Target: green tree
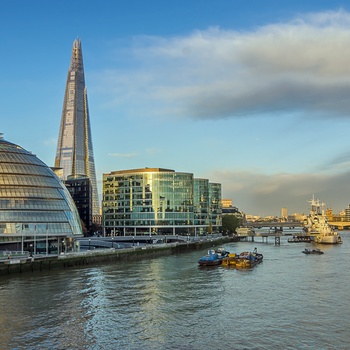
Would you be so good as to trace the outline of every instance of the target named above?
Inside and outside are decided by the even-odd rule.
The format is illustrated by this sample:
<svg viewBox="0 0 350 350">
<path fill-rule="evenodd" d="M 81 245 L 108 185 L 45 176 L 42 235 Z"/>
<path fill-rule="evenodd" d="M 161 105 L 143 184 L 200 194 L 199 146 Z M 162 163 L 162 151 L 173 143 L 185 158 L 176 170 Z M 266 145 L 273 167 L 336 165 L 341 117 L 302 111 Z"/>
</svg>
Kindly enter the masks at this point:
<svg viewBox="0 0 350 350">
<path fill-rule="evenodd" d="M 232 234 L 235 232 L 236 228 L 240 226 L 242 222 L 242 219 L 237 217 L 234 215 L 223 215 L 222 218 L 222 232 L 225 234 Z"/>
</svg>

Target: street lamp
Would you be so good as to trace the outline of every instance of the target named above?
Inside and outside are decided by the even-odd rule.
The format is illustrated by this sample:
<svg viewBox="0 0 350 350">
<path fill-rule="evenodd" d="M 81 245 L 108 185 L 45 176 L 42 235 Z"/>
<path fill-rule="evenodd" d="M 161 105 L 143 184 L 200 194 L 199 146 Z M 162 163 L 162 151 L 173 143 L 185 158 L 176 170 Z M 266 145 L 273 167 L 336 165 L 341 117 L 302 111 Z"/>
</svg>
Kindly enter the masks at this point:
<svg viewBox="0 0 350 350">
<path fill-rule="evenodd" d="M 134 245 L 134 241 L 135 237 L 133 235 L 132 239 L 133 237 L 133 247 Z"/>
<path fill-rule="evenodd" d="M 90 249 L 91 239 L 89 239 L 89 251 Z"/>
<path fill-rule="evenodd" d="M 30 256 L 32 257 L 33 254 L 32 253 L 33 244 L 30 244 Z"/>
</svg>

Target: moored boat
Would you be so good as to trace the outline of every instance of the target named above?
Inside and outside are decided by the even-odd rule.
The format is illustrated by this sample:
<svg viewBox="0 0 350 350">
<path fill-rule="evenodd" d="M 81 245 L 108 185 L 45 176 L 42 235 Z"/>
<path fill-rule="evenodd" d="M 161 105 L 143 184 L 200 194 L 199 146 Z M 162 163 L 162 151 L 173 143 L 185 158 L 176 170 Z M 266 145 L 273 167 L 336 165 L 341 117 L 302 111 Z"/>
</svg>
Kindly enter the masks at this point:
<svg viewBox="0 0 350 350">
<path fill-rule="evenodd" d="M 235 266 L 237 262 L 238 257 L 237 256 L 235 253 L 229 253 L 227 256 L 222 259 L 222 265 L 225 266 Z"/>
<path fill-rule="evenodd" d="M 253 252 L 243 252 L 237 257 L 236 266 L 236 267 L 240 268 L 240 267 L 244 268 L 248 268 L 253 267 L 263 261 L 263 255 L 257 252 L 257 248 L 255 248 Z"/>
<path fill-rule="evenodd" d="M 311 201 L 311 207 L 310 213 L 304 223 L 304 230 L 308 236 L 313 236 L 315 243 L 324 244 L 335 244 L 342 243 L 341 237 L 338 233 L 328 222 L 327 218 L 324 213 L 324 208 L 323 210 L 324 203 L 322 203 L 322 211 L 321 209 L 321 205 L 319 200 L 314 198 L 314 195 Z"/>
<path fill-rule="evenodd" d="M 236 227 L 236 232 L 237 236 L 244 237 L 250 236 L 254 236 L 255 232 L 255 231 L 253 227 L 246 226 L 242 226 L 237 228 Z"/>
<path fill-rule="evenodd" d="M 324 254 L 324 252 L 319 249 L 311 249 L 313 250 L 305 248 L 302 252 L 303 253 L 308 255 L 309 254 Z"/>
<path fill-rule="evenodd" d="M 222 261 L 223 258 L 214 250 L 209 250 L 207 254 L 199 259 L 198 264 L 201 266 L 214 266 L 221 265 Z"/>
</svg>

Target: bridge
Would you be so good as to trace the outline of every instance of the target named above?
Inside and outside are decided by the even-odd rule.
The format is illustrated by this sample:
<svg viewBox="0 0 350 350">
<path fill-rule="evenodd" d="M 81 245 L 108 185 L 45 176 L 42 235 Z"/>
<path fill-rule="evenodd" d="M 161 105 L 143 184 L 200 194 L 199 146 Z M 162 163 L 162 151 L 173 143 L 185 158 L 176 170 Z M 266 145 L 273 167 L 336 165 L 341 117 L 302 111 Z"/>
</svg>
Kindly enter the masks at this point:
<svg viewBox="0 0 350 350">
<path fill-rule="evenodd" d="M 287 227 L 289 228 L 302 227 L 303 225 L 302 223 L 298 221 L 282 222 L 278 221 L 272 222 L 267 222 L 260 221 L 256 222 L 247 222 L 243 225 L 245 226 L 257 228 L 267 227 L 276 228 L 283 228 Z"/>
<path fill-rule="evenodd" d="M 350 222 L 343 221 L 339 221 L 338 223 L 338 221 L 334 222 L 332 221 L 327 222 L 332 226 L 337 228 L 338 230 L 349 229 L 350 229 Z"/>
<path fill-rule="evenodd" d="M 296 228 L 303 227 L 303 223 L 299 221 L 279 222 L 280 221 L 271 222 L 267 222 L 260 221 L 256 222 L 246 222 L 244 226 L 255 228 L 269 227 L 272 228 L 278 228 L 283 231 L 283 228 Z M 350 229 L 350 222 L 344 221 L 328 221 L 328 224 L 340 230 L 346 229 Z"/>
</svg>

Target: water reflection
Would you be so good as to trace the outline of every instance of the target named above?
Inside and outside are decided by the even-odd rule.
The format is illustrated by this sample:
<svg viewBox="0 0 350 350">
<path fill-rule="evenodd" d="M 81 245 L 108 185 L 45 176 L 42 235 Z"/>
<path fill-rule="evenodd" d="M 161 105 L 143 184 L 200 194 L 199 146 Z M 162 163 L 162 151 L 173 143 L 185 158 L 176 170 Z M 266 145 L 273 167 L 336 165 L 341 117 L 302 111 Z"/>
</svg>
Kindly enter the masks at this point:
<svg viewBox="0 0 350 350">
<path fill-rule="evenodd" d="M 302 251 L 308 244 L 292 244 L 282 241 L 280 247 L 270 243 L 233 243 L 224 248 L 232 252 L 249 251 L 257 245 L 260 252 L 264 254 L 264 261 L 252 269 L 239 269 L 221 267 L 198 268 L 197 261 L 206 251 L 198 251 L 136 262 L 121 262 L 113 264 L 58 271 L 45 271 L 8 277 L 4 276 L 0 279 L 1 312 L 0 317 L 0 340 L 6 349 L 121 349 L 201 349 L 209 347 L 276 349 L 346 349 L 348 344 L 347 326 L 350 322 L 348 306 L 350 282 L 346 276 L 349 267 L 350 235 L 342 233 L 344 244 L 337 246 L 323 248 L 325 255 L 306 256 Z"/>
</svg>

